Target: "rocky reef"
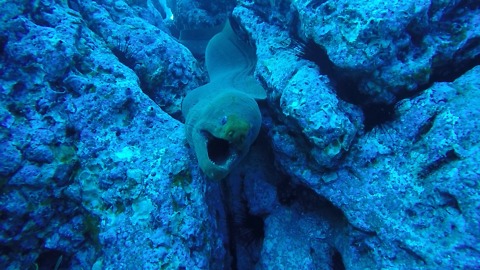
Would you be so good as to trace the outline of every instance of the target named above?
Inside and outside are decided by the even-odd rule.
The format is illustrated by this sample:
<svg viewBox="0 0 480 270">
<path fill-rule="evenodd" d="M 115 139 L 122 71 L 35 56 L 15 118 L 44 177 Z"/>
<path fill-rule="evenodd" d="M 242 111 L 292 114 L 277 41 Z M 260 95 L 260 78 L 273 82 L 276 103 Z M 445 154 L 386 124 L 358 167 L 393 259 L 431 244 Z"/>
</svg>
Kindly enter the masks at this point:
<svg viewBox="0 0 480 270">
<path fill-rule="evenodd" d="M 41 0 L 30 2 L 15 0 L 0 4 L 0 269 L 458 269 L 480 268 L 480 3 L 473 0 L 452 1 L 242 0 L 237 1 L 137 0 Z M 212 181 L 201 172 L 193 152 L 186 142 L 181 109 L 182 99 L 194 89 L 209 82 L 201 49 L 229 17 L 239 38 L 256 49 L 255 78 L 267 92 L 267 99 L 257 101 L 263 118 L 259 134 L 245 159 L 224 180 Z"/>
</svg>

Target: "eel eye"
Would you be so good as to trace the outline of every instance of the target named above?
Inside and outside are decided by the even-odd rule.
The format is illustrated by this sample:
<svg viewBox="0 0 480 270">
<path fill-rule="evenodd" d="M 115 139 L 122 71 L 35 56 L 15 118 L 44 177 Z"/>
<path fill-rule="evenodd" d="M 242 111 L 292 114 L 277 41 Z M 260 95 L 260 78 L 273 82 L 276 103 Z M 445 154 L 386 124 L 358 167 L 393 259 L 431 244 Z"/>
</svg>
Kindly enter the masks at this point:
<svg viewBox="0 0 480 270">
<path fill-rule="evenodd" d="M 223 116 L 221 120 L 221 125 L 225 125 L 227 122 L 227 116 Z"/>
</svg>

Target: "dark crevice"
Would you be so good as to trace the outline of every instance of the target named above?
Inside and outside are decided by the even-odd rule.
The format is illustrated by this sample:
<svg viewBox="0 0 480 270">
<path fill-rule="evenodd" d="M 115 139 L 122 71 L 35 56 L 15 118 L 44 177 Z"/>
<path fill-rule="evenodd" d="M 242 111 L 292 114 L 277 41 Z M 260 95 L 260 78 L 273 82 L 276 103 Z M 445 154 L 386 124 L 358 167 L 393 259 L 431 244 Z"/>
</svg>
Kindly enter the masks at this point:
<svg viewBox="0 0 480 270">
<path fill-rule="evenodd" d="M 413 143 L 414 143 L 418 142 L 421 138 L 429 132 L 433 126 L 434 123 L 437 115 L 437 113 L 434 114 L 421 124 L 416 133 L 413 139 Z"/>
<path fill-rule="evenodd" d="M 439 170 L 442 167 L 451 162 L 456 161 L 460 159 L 460 156 L 454 151 L 456 150 L 451 149 L 445 153 L 445 155 L 432 162 L 422 169 L 418 176 L 423 179 L 430 175 L 435 171 Z"/>
<path fill-rule="evenodd" d="M 70 138 L 71 138 L 74 140 L 78 140 L 80 136 L 80 132 L 75 125 L 70 122 L 69 121 L 65 127 L 65 137 Z"/>
<path fill-rule="evenodd" d="M 359 91 L 359 85 L 362 75 L 360 74 L 341 75 L 349 72 L 337 70 L 334 64 L 329 58 L 325 49 L 311 40 L 310 40 L 305 43 L 300 43 L 298 56 L 313 62 L 319 67 L 321 73 L 329 77 L 338 98 L 349 103 L 359 106 L 362 109 L 364 117 L 364 127 L 366 132 L 371 131 L 374 127 L 383 125 L 395 119 L 395 103 L 373 102 L 368 102 L 369 97 Z"/>
<path fill-rule="evenodd" d="M 49 270 L 56 269 L 54 270 L 70 269 L 70 259 L 68 255 L 60 251 L 54 250 L 46 250 L 40 254 L 35 263 L 38 267 L 35 269 L 42 270 Z"/>
<path fill-rule="evenodd" d="M 4 54 L 5 48 L 8 42 L 8 35 L 4 34 L 6 33 L 1 33 L 3 34 L 0 34 L 0 57 L 2 57 L 6 54 Z"/>
<path fill-rule="evenodd" d="M 285 206 L 291 206 L 296 203 L 303 211 L 314 212 L 321 212 L 323 217 L 336 224 L 342 224 L 347 221 L 342 210 L 337 207 L 330 201 L 309 188 L 301 184 L 296 184 L 292 183 L 290 177 L 285 176 L 276 184 L 278 202 Z"/>
<path fill-rule="evenodd" d="M 303 41 L 299 38 L 298 33 L 292 33 L 292 35 L 297 37 L 297 42 L 295 50 L 297 51 L 297 56 L 304 59 L 311 61 L 319 68 L 320 73 L 327 76 L 330 80 L 338 98 L 352 104 L 361 105 L 369 97 L 359 91 L 359 86 L 361 79 L 364 75 L 364 74 L 353 73 L 346 70 L 339 70 L 331 60 L 325 48 L 314 41 L 310 39 L 306 41 Z"/>
<path fill-rule="evenodd" d="M 332 259 L 332 269 L 335 270 L 344 270 L 346 269 L 344 264 L 343 261 L 341 253 L 337 250 L 335 249 L 333 250 Z"/>
<path fill-rule="evenodd" d="M 436 82 L 452 82 L 476 66 L 480 64 L 480 54 L 475 56 L 472 58 L 461 61 L 457 60 L 460 55 L 466 55 L 476 48 L 480 47 L 480 38 L 476 38 L 470 40 L 462 49 L 456 52 L 454 58 L 446 64 L 435 66 L 432 69 L 432 74 L 428 84 L 422 87 L 420 91 L 424 90 L 430 87 Z"/>
<path fill-rule="evenodd" d="M 428 25 L 427 25 L 421 21 L 423 17 L 416 17 L 407 25 L 406 29 L 406 33 L 410 36 L 410 39 L 412 43 L 415 47 L 420 48 L 423 41 L 425 37 L 426 33 L 428 33 Z"/>
<path fill-rule="evenodd" d="M 307 42 L 301 43 L 301 41 L 297 47 L 298 52 L 297 55 L 302 58 L 314 62 L 320 70 L 320 73 L 326 75 L 330 80 L 338 98 L 344 101 L 358 106 L 362 109 L 364 116 L 364 127 L 367 132 L 377 126 L 382 125 L 390 121 L 394 120 L 395 103 L 373 102 L 369 101 L 369 97 L 359 91 L 359 85 L 363 75 L 350 73 L 346 71 L 340 71 L 330 59 L 325 49 L 321 46 L 317 44 L 312 40 L 308 40 Z"/>
<path fill-rule="evenodd" d="M 399 241 L 395 241 L 400 249 L 405 251 L 406 253 L 412 257 L 419 263 L 422 265 L 425 265 L 426 263 L 425 259 L 424 258 L 409 247 L 407 246 L 403 243 Z"/>
<path fill-rule="evenodd" d="M 228 237 L 229 240 L 228 247 L 230 255 L 230 269 L 234 270 L 241 269 L 246 265 L 253 264 L 257 261 L 248 261 L 251 260 L 257 260 L 263 244 L 263 240 L 265 236 L 264 217 L 259 215 L 252 214 L 251 212 L 244 194 L 243 182 L 245 177 L 244 175 L 240 175 L 242 183 L 238 194 L 232 194 L 234 193 L 233 189 L 226 184 L 224 184 L 223 188 L 226 194 L 227 223 Z"/>
<path fill-rule="evenodd" d="M 458 201 L 456 197 L 448 192 L 438 191 L 438 193 L 440 196 L 440 206 L 447 208 L 447 207 L 452 208 L 456 210 L 460 213 L 462 212 Z"/>
<path fill-rule="evenodd" d="M 395 106 L 397 101 L 404 99 L 409 99 L 414 98 L 437 82 L 451 82 L 460 77 L 475 66 L 480 65 L 480 54 L 470 59 L 464 60 L 459 57 L 474 53 L 471 53 L 480 46 L 480 38 L 476 38 L 469 41 L 463 48 L 456 52 L 453 59 L 446 64 L 432 67 L 432 72 L 429 81 L 412 91 L 401 91 L 395 94 L 395 98 L 391 103 L 371 101 L 373 98 L 359 91 L 361 78 L 366 75 L 351 73 L 344 70 L 339 70 L 329 58 L 325 48 L 317 44 L 312 39 L 305 42 L 300 42 L 297 46 L 298 51 L 297 55 L 302 58 L 313 62 L 317 65 L 321 73 L 329 77 L 338 98 L 344 101 L 358 106 L 362 109 L 364 116 L 364 125 L 367 132 L 374 128 L 395 120 Z M 415 37 L 419 40 L 424 38 L 415 32 Z"/>
<path fill-rule="evenodd" d="M 476 0 L 462 0 L 458 1 L 453 1 L 446 7 L 444 12 L 441 18 L 441 21 L 452 21 L 462 16 L 467 12 L 471 12 L 479 8 L 480 8 L 480 1 Z"/>
<path fill-rule="evenodd" d="M 325 48 L 321 46 L 316 43 L 311 39 L 310 39 L 305 42 L 301 42 L 297 43 L 298 49 L 297 57 L 298 56 L 304 59 L 309 60 L 313 62 L 317 65 L 320 70 L 320 73 L 330 76 L 334 75 L 335 69 L 334 63 L 330 59 Z"/>
<path fill-rule="evenodd" d="M 237 37 L 241 40 L 246 43 L 250 46 L 256 51 L 256 45 L 254 41 L 252 41 L 250 36 L 248 32 L 242 24 L 238 22 L 238 19 L 237 19 L 231 15 L 226 18 L 229 22 L 232 29 Z"/>
<path fill-rule="evenodd" d="M 234 226 L 238 234 L 238 238 L 240 243 L 247 247 L 257 246 L 256 247 L 261 246 L 265 235 L 264 226 L 264 222 L 263 217 L 256 215 L 251 214 L 247 206 L 243 204 L 244 209 L 236 209 L 234 217 Z"/>
<path fill-rule="evenodd" d="M 343 250 L 342 241 L 338 241 L 338 237 L 342 238 L 346 228 L 350 226 L 342 210 L 334 205 L 331 201 L 302 184 L 294 184 L 288 176 L 284 176 L 280 182 L 276 184 L 278 200 L 284 207 L 292 207 L 303 213 L 309 212 L 318 215 L 320 219 L 327 221 L 332 238 L 328 237 L 322 241 L 328 244 L 332 253 L 330 261 L 331 265 L 331 269 L 345 269 L 345 267 L 341 250 Z M 376 236 L 376 233 L 372 232 L 365 232 L 360 230 L 356 230 L 358 236 L 356 247 L 365 246 L 365 239 Z M 367 249 L 368 247 L 363 248 Z"/>
<path fill-rule="evenodd" d="M 118 39 L 115 46 L 111 49 L 112 53 L 116 56 L 121 63 L 133 70 L 135 66 L 136 62 L 135 56 L 137 52 L 131 50 L 130 39 L 130 37 L 126 36 L 122 39 Z"/>
<path fill-rule="evenodd" d="M 375 127 L 384 125 L 389 122 L 393 121 L 395 118 L 395 104 L 377 103 L 370 103 L 361 107 L 364 115 L 364 128 L 366 132 L 370 131 Z"/>
<path fill-rule="evenodd" d="M 277 191 L 277 198 L 280 203 L 281 204 L 285 206 L 290 206 L 297 200 L 299 195 L 298 192 L 295 187 L 287 176 L 284 176 L 277 185 L 276 187 Z"/>
<path fill-rule="evenodd" d="M 418 86 L 417 89 L 407 91 L 405 90 L 394 93 L 394 98 L 389 102 L 379 102 L 374 100 L 374 98 L 365 94 L 360 91 L 360 84 L 363 78 L 369 75 L 347 70 L 340 70 L 330 59 L 325 48 L 312 40 L 302 41 L 297 30 L 290 33 L 296 38 L 297 42 L 296 47 L 297 55 L 301 58 L 311 61 L 317 65 L 321 74 L 326 75 L 330 80 L 338 98 L 344 101 L 358 106 L 362 109 L 365 118 L 364 120 L 365 130 L 370 132 L 375 126 L 380 126 L 395 119 L 394 111 L 396 102 L 403 99 L 410 99 L 417 96 L 437 82 L 451 82 L 458 78 L 474 67 L 480 64 L 480 55 L 475 55 L 475 49 L 480 47 L 480 38 L 473 38 L 459 50 L 455 54 L 452 59 L 439 60 L 439 62 L 445 62 L 445 64 L 433 66 L 431 70 L 431 74 L 428 82 Z M 424 38 L 425 27 L 418 28 L 412 23 L 407 30 L 412 39 L 413 44 L 419 46 Z M 465 1 L 458 4 L 457 8 L 468 9 L 477 9 L 480 5 Z M 473 55 L 469 59 L 467 55 Z"/>
</svg>

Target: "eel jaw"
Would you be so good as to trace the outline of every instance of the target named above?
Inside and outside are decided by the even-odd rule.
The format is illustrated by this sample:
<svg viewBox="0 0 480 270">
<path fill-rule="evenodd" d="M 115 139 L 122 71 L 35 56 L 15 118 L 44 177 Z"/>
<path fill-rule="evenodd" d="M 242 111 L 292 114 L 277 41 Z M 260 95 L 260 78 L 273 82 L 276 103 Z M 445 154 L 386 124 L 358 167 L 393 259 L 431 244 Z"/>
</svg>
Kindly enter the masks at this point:
<svg viewBox="0 0 480 270">
<path fill-rule="evenodd" d="M 219 180 L 225 178 L 229 173 L 232 167 L 236 165 L 243 156 L 241 150 L 234 144 L 222 138 L 217 137 L 207 131 L 203 130 L 200 132 L 203 142 L 200 147 L 205 148 L 201 151 L 203 158 L 203 162 L 200 162 L 200 166 L 204 172 L 209 178 Z"/>
<path fill-rule="evenodd" d="M 207 132 L 206 133 L 206 147 L 208 158 L 211 162 L 217 166 L 223 167 L 229 169 L 235 162 L 240 156 L 240 152 L 237 149 L 234 144 L 222 138 L 219 138 Z"/>
</svg>

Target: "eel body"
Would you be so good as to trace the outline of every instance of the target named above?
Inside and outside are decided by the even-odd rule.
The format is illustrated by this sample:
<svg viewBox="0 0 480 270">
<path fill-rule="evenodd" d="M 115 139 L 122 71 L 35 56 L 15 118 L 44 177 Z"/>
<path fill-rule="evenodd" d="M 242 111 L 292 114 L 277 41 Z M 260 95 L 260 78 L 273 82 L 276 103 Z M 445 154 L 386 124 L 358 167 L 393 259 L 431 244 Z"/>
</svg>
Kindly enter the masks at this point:
<svg viewBox="0 0 480 270">
<path fill-rule="evenodd" d="M 251 47 L 238 39 L 228 21 L 223 30 L 212 38 L 208 43 L 205 55 L 205 59 L 210 82 L 189 92 L 182 103 L 182 113 L 185 119 L 186 135 L 188 142 L 195 152 L 200 168 L 209 178 L 218 180 L 227 176 L 233 167 L 239 163 L 248 152 L 251 145 L 255 140 L 259 132 L 261 124 L 261 114 L 256 100 L 266 98 L 266 92 L 253 77 L 253 73 L 256 63 L 255 50 Z"/>
</svg>

